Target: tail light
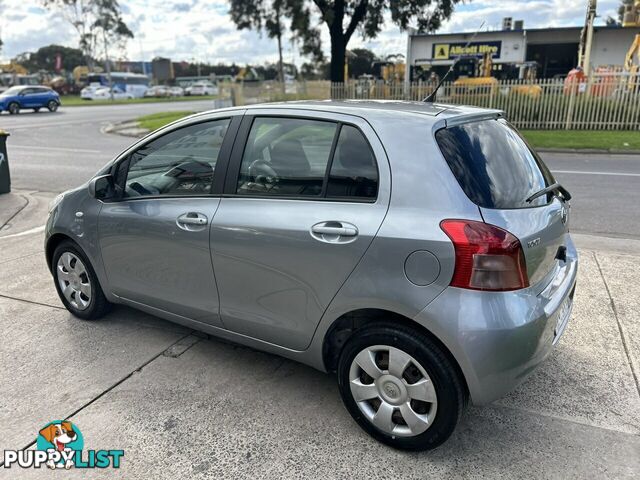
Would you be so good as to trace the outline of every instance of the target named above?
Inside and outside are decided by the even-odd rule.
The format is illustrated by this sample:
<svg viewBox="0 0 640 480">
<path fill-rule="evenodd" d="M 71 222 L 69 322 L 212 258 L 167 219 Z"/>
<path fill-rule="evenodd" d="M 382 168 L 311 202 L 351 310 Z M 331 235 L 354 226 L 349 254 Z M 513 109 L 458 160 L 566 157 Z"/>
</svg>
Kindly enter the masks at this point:
<svg viewBox="0 0 640 480">
<path fill-rule="evenodd" d="M 442 229 L 453 242 L 455 250 L 455 271 L 450 286 L 468 289 L 494 291 L 507 291 L 525 288 L 529 286 L 523 250 L 519 240 L 509 232 L 495 226 L 481 222 L 468 220 L 443 220 L 440 225 Z"/>
</svg>

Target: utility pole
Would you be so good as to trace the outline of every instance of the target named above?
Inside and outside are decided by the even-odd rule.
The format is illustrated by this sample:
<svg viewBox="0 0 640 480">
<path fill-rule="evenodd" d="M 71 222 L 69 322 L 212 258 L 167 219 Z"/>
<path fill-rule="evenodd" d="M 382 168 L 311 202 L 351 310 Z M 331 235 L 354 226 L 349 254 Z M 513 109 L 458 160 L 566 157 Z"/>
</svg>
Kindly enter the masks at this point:
<svg viewBox="0 0 640 480">
<path fill-rule="evenodd" d="M 594 24 L 596 18 L 597 0 L 588 0 L 587 12 L 585 21 L 585 25 L 582 31 L 580 45 L 578 63 L 587 77 L 590 75 L 591 65 L 591 54 L 593 42 Z"/>
<path fill-rule="evenodd" d="M 283 60 L 282 45 L 282 25 L 280 19 L 280 2 L 275 2 L 276 14 L 276 18 L 278 23 L 277 30 L 277 38 L 279 57 L 278 73 L 281 86 L 281 90 L 283 97 L 286 93 Z"/>
<path fill-rule="evenodd" d="M 113 89 L 110 61 L 109 59 L 106 33 L 104 25 L 102 29 L 102 34 L 103 38 L 106 67 L 107 75 L 109 86 L 110 98 L 112 102 L 114 100 Z"/>
</svg>

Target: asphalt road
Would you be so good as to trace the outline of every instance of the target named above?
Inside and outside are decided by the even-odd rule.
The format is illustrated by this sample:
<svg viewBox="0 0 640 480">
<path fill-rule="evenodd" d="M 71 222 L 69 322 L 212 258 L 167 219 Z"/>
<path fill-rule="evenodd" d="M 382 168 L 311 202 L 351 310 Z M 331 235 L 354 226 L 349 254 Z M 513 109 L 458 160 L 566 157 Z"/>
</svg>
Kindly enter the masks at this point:
<svg viewBox="0 0 640 480">
<path fill-rule="evenodd" d="M 201 111 L 212 107 L 211 101 L 183 102 L 110 106 L 64 107 L 57 113 L 22 113 L 18 116 L 0 115 L 0 128 L 10 132 L 9 151 L 13 188 L 57 192 L 77 186 L 88 179 L 103 165 L 133 142 L 133 139 L 101 133 L 101 129 L 111 122 L 126 120 L 150 113 L 172 110 L 186 110 Z M 576 154 L 544 153 L 543 157 L 557 177 L 573 194 L 572 209 L 572 228 L 573 232 L 613 237 L 640 239 L 640 155 Z"/>
</svg>

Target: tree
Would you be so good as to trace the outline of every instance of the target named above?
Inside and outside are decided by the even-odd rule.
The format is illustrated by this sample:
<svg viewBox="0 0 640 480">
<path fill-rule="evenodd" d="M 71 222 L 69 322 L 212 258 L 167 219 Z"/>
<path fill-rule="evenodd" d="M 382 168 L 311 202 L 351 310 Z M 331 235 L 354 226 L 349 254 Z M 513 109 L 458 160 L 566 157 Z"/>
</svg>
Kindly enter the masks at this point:
<svg viewBox="0 0 640 480">
<path fill-rule="evenodd" d="M 617 11 L 617 18 L 612 17 L 608 16 L 606 20 L 606 25 L 609 26 L 622 25 L 626 8 L 633 5 L 634 0 L 621 0 L 620 5 Z"/>
<path fill-rule="evenodd" d="M 287 0 L 278 0 L 284 4 L 284 16 L 292 19 L 290 29 L 296 39 L 302 42 L 302 55 L 314 54 L 317 60 L 321 54 L 319 26 L 312 26 L 312 12 L 316 14 L 329 30 L 331 45 L 331 82 L 344 82 L 344 68 L 346 49 L 354 33 L 358 30 L 365 39 L 375 38 L 382 28 L 386 14 L 390 13 L 391 21 L 405 31 L 413 22 L 420 31 L 435 31 L 440 27 L 442 22 L 450 17 L 456 4 L 464 0 Z M 231 15 L 239 28 L 250 28 L 257 20 L 261 24 L 265 21 L 263 5 L 277 0 L 260 0 L 253 2 L 238 0 L 232 0 Z M 252 13 L 252 22 L 240 24 L 234 12 L 242 4 L 251 4 L 247 7 Z"/>
<path fill-rule="evenodd" d="M 311 55 L 315 58 L 322 58 L 322 52 L 320 46 L 319 33 L 310 26 L 311 11 L 300 0 L 259 0 L 255 1 L 237 0 L 231 0 L 230 12 L 232 19 L 239 29 L 254 29 L 266 31 L 268 37 L 277 39 L 279 56 L 278 67 L 278 76 L 284 94 L 285 71 L 282 50 L 282 38 L 287 30 L 281 18 L 288 18 L 293 41 L 301 41 L 302 45 L 301 54 L 306 55 Z"/>
<path fill-rule="evenodd" d="M 283 26 L 281 20 L 281 16 L 288 10 L 285 0 L 260 1 L 256 2 L 241 0 L 232 0 L 230 13 L 233 21 L 235 22 L 239 29 L 249 29 L 254 28 L 258 30 L 266 30 L 268 37 L 277 39 L 279 59 L 278 66 L 278 77 L 284 93 L 284 83 L 285 79 L 284 74 L 282 46 Z"/>
<path fill-rule="evenodd" d="M 79 49 L 71 48 L 59 45 L 52 44 L 41 48 L 34 52 L 25 52 L 17 55 L 12 61 L 22 65 L 30 71 L 36 71 L 41 70 L 54 71 L 56 66 L 56 58 L 60 54 L 62 62 L 62 70 L 71 71 L 77 66 L 83 64 L 84 58 L 83 52 Z"/>
<path fill-rule="evenodd" d="M 58 11 L 67 22 L 73 26 L 79 36 L 79 46 L 85 57 L 86 64 L 92 69 L 94 65 L 94 59 L 96 55 L 96 50 L 100 42 L 104 43 L 106 57 L 108 57 L 108 42 L 121 46 L 123 41 L 129 38 L 133 38 L 133 34 L 126 25 L 122 18 L 119 4 L 117 0 L 42 0 L 43 6 Z"/>
<path fill-rule="evenodd" d="M 349 51 L 351 54 L 348 59 L 349 73 L 351 77 L 357 78 L 365 74 L 373 74 L 373 64 L 377 59 L 376 55 L 370 50 L 362 48 L 356 48 Z"/>
<path fill-rule="evenodd" d="M 0 0 L 0 15 L 3 15 L 4 13 L 3 0 Z M 0 39 L 0 53 L 2 52 L 3 42 L 1 36 Z M 1 34 L 1 30 L 0 28 L 0 32 Z"/>
<path fill-rule="evenodd" d="M 318 60 L 322 58 L 319 33 L 310 25 L 311 11 L 301 0 L 258 0 L 254 1 L 240 0 L 231 0 L 230 16 L 239 29 L 250 29 L 265 30 L 269 38 L 276 38 L 278 43 L 279 60 L 278 65 L 278 76 L 282 84 L 283 94 L 285 77 L 282 50 L 282 40 L 286 27 L 282 22 L 282 18 L 290 19 L 289 29 L 292 33 L 292 41 L 301 41 L 302 45 L 301 54 L 306 55 L 311 55 Z"/>
</svg>

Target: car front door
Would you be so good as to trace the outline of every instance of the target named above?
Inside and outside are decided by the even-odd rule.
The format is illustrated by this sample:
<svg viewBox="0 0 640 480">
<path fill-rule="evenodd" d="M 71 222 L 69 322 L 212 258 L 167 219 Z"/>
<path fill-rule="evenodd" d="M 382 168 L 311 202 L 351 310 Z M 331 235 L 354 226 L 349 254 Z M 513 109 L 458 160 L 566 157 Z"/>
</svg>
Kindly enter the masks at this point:
<svg viewBox="0 0 640 480">
<path fill-rule="evenodd" d="M 209 248 L 209 227 L 221 201 L 214 188 L 215 179 L 224 171 L 240 117 L 230 117 L 192 123 L 156 137 L 134 151 L 113 168 L 117 197 L 115 201 L 105 202 L 100 212 L 98 225 L 102 258 L 112 292 L 123 299 L 211 325 L 220 326 L 218 293 Z"/>
<path fill-rule="evenodd" d="M 32 108 L 37 105 L 35 105 L 35 101 L 37 97 L 36 88 L 26 88 L 21 92 L 19 97 L 20 99 L 20 104 L 21 108 Z"/>
<path fill-rule="evenodd" d="M 229 330 L 288 348 L 302 350 L 307 347 L 325 310 L 364 254 L 379 229 L 388 208 L 390 188 L 390 174 L 387 160 L 382 147 L 370 126 L 360 118 L 298 111 L 292 116 L 285 116 L 280 108 L 261 112 L 260 116 L 245 116 L 236 140 L 225 184 L 225 193 L 211 228 L 211 247 L 220 294 L 222 322 Z"/>
</svg>

